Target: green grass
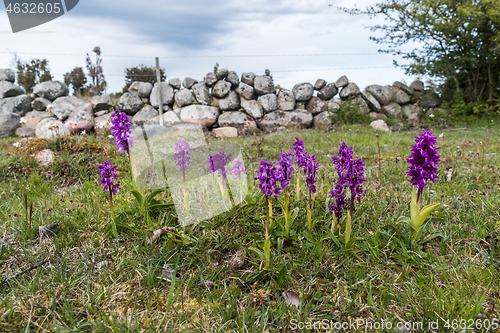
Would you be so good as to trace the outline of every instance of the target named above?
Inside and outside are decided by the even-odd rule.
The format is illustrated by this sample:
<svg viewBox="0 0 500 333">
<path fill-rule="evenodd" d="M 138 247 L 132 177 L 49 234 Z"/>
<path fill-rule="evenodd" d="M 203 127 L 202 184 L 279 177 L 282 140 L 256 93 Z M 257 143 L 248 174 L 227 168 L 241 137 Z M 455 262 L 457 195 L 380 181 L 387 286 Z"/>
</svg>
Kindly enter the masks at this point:
<svg viewBox="0 0 500 333">
<path fill-rule="evenodd" d="M 409 225 L 395 224 L 400 215 L 409 216 L 411 187 L 406 179 L 407 159 L 417 131 L 380 134 L 382 162 L 382 184 L 378 178 L 378 154 L 375 133 L 370 127 L 356 125 L 336 128 L 333 132 L 293 129 L 264 136 L 228 139 L 224 141 L 242 146 L 249 177 L 249 194 L 243 204 L 228 212 L 183 230 L 178 224 L 174 209 L 159 211 L 146 216 L 139 213 L 119 214 L 132 208 L 134 199 L 130 192 L 133 188 L 126 156 L 117 154 L 110 140 L 92 137 L 79 142 L 50 143 L 58 156 L 50 169 L 37 166 L 29 152 L 21 157 L 9 155 L 15 138 L 0 139 L 0 282 L 49 257 L 51 262 L 0 286 L 0 332 L 7 332 L 159 332 L 262 332 L 291 331 L 293 323 L 318 321 L 347 322 L 357 320 L 376 322 L 422 322 L 424 328 L 437 320 L 439 327 L 435 332 L 453 332 L 461 329 L 445 328 L 445 320 L 465 320 L 467 327 L 478 318 L 482 320 L 497 318 L 500 290 L 498 250 L 494 241 L 500 229 L 499 207 L 500 125 L 489 122 L 482 127 L 442 130 L 444 137 L 439 139 L 441 159 L 437 183 L 426 188 L 422 204 L 441 202 L 441 206 L 432 215 L 419 242 L 412 241 Z M 253 247 L 262 249 L 264 241 L 264 198 L 253 179 L 261 159 L 276 160 L 280 151 L 288 151 L 297 136 L 304 141 L 306 150 L 316 155 L 320 165 L 316 194 L 313 198 L 314 233 L 307 233 L 305 187 L 300 198 L 291 197 L 291 207 L 301 209 L 292 227 L 292 240 L 285 240 L 276 222 L 271 233 L 271 262 L 268 268 L 255 252 L 247 250 L 245 265 L 234 272 L 228 263 L 239 249 Z M 343 244 L 343 230 L 338 236 L 330 233 L 332 214 L 327 208 L 327 196 L 336 177 L 331 160 L 343 140 L 354 147 L 355 157 L 365 159 L 367 194 L 357 206 L 352 225 L 354 244 L 348 249 Z M 95 165 L 109 159 L 120 166 L 122 186 L 114 200 L 119 238 L 114 238 L 109 227 L 111 218 L 106 194 L 97 183 L 98 175 Z M 159 226 L 190 236 L 187 240 L 171 235 L 150 246 L 147 241 Z M 58 222 L 59 230 L 56 237 L 38 239 L 37 227 Z M 283 291 L 295 291 L 301 298 L 299 310 L 288 307 L 282 296 Z M 175 279 L 168 281 L 162 273 L 165 264 L 175 271 Z M 25 216 L 24 193 L 33 208 L 31 221 Z M 445 168 L 453 168 L 452 181 L 446 182 Z M 280 219 L 283 211 L 274 202 L 274 217 Z M 168 190 L 157 198 L 171 202 Z M 214 289 L 209 291 L 202 281 L 213 281 Z"/>
</svg>

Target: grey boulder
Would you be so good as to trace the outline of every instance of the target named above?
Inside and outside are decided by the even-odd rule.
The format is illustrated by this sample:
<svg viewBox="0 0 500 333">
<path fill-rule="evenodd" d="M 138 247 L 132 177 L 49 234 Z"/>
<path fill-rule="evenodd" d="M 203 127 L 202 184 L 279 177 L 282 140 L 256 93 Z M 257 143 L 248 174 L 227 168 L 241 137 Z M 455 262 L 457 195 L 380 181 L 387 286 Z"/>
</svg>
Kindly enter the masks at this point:
<svg viewBox="0 0 500 333">
<path fill-rule="evenodd" d="M 398 81 L 395 81 L 393 84 L 393 86 L 402 90 L 409 95 L 412 95 L 414 92 L 414 90 L 403 83 Z"/>
<path fill-rule="evenodd" d="M 254 80 L 256 76 L 254 73 L 248 72 L 247 73 L 243 73 L 241 77 L 241 82 L 242 82 L 248 85 L 253 86 L 254 84 Z"/>
<path fill-rule="evenodd" d="M 361 95 L 365 100 L 372 111 L 376 112 L 380 112 L 381 108 L 381 106 L 377 99 L 369 92 L 366 90 L 364 90 Z"/>
<path fill-rule="evenodd" d="M 232 112 L 224 112 L 219 116 L 218 123 L 220 127 L 233 127 L 237 129 L 240 134 L 244 133 L 247 129 L 256 129 L 257 127 L 256 122 L 250 117 L 246 114 L 242 112 L 238 111 L 234 111 Z"/>
<path fill-rule="evenodd" d="M 326 81 L 323 79 L 317 79 L 317 80 L 314 86 L 314 89 L 319 91 L 321 89 L 326 85 Z"/>
<path fill-rule="evenodd" d="M 224 98 L 219 100 L 219 109 L 222 111 L 227 111 L 238 110 L 240 107 L 240 99 L 238 94 L 234 91 L 230 91 L 228 95 Z"/>
<path fill-rule="evenodd" d="M 178 78 L 173 78 L 168 81 L 168 84 L 172 86 L 175 89 L 179 89 L 181 88 L 181 84 L 182 84 L 180 79 Z"/>
<path fill-rule="evenodd" d="M 299 109 L 290 112 L 278 111 L 274 111 L 265 115 L 262 120 L 257 125 L 262 129 L 266 131 L 270 131 L 278 127 L 283 126 L 295 126 L 299 128 L 309 128 L 312 123 L 313 117 L 311 113 L 305 110 Z"/>
<path fill-rule="evenodd" d="M 265 113 L 268 113 L 277 110 L 278 108 L 277 96 L 274 94 L 268 94 L 260 96 L 259 95 L 258 101 L 260 102 Z"/>
<path fill-rule="evenodd" d="M 219 80 L 212 89 L 212 92 L 213 96 L 220 99 L 220 98 L 224 98 L 229 92 L 231 88 L 231 84 L 227 81 Z"/>
<path fill-rule="evenodd" d="M 254 88 L 251 86 L 241 81 L 235 91 L 242 97 L 248 100 L 254 98 Z"/>
<path fill-rule="evenodd" d="M 393 87 L 388 85 L 384 86 L 378 85 L 370 85 L 366 87 L 366 91 L 368 91 L 381 105 L 385 105 L 389 103 L 392 99 L 395 93 L 396 88 Z"/>
<path fill-rule="evenodd" d="M 196 100 L 199 104 L 206 105 L 210 105 L 212 101 L 207 84 L 203 81 L 195 84 L 192 87 L 193 92 Z"/>
<path fill-rule="evenodd" d="M 241 106 L 245 112 L 253 118 L 256 119 L 260 119 L 264 115 L 264 111 L 261 105 L 258 101 L 254 100 L 247 100 L 243 98 L 241 100 Z"/>
<path fill-rule="evenodd" d="M 370 124 L 371 127 L 377 130 L 379 130 L 385 132 L 389 132 L 390 130 L 387 124 L 384 120 L 380 119 L 378 120 L 372 121 Z"/>
<path fill-rule="evenodd" d="M 25 94 L 25 89 L 9 81 L 0 81 L 0 98 L 13 97 L 20 95 Z"/>
<path fill-rule="evenodd" d="M 335 123 L 334 121 L 335 113 L 329 112 L 330 111 L 326 111 L 320 113 L 313 117 L 312 127 L 318 129 L 330 129 Z"/>
<path fill-rule="evenodd" d="M 348 83 L 347 86 L 343 87 L 339 95 L 342 100 L 345 100 L 352 97 L 358 96 L 361 92 L 358 86 L 354 83 Z"/>
<path fill-rule="evenodd" d="M 73 96 L 67 96 L 63 97 L 60 97 L 53 101 L 52 105 L 53 107 L 51 113 L 58 119 L 62 121 L 66 120 L 73 111 L 77 108 L 84 105 L 85 102 Z"/>
<path fill-rule="evenodd" d="M 140 97 L 138 95 L 130 93 L 124 93 L 120 98 L 116 106 L 117 109 L 127 114 L 132 116 L 136 114 L 144 105 L 144 103 Z"/>
<path fill-rule="evenodd" d="M 393 96 L 392 101 L 397 103 L 401 105 L 408 103 L 410 101 L 410 97 L 407 93 L 402 90 L 398 89 L 396 93 Z"/>
<path fill-rule="evenodd" d="M 0 113 L 14 113 L 18 114 L 22 116 L 26 114 L 27 112 L 31 111 L 31 98 L 27 95 L 18 95 L 18 96 L 0 99 Z"/>
<path fill-rule="evenodd" d="M 66 84 L 62 82 L 58 81 L 48 81 L 37 84 L 33 87 L 33 92 L 40 97 L 42 97 L 52 101 L 59 97 L 68 96 L 69 90 Z"/>
<path fill-rule="evenodd" d="M 333 112 L 337 112 L 340 108 L 340 106 L 342 102 L 340 99 L 336 99 L 334 98 L 330 100 L 329 99 L 327 107 L 327 111 Z"/>
<path fill-rule="evenodd" d="M 284 111 L 291 111 L 295 109 L 295 98 L 293 92 L 289 90 L 285 89 L 280 89 L 278 96 L 278 109 Z"/>
<path fill-rule="evenodd" d="M 335 83 L 335 86 L 340 89 L 346 87 L 349 83 L 349 82 L 348 78 L 344 75 L 338 79 Z"/>
<path fill-rule="evenodd" d="M 220 68 L 222 69 L 217 69 L 216 76 L 218 80 L 222 80 L 228 76 L 229 72 L 230 71 L 226 68 Z"/>
<path fill-rule="evenodd" d="M 213 72 L 211 72 L 206 75 L 205 80 L 204 80 L 208 87 L 211 87 L 218 81 L 217 78 L 216 74 Z"/>
<path fill-rule="evenodd" d="M 195 84 L 199 82 L 193 78 L 187 77 L 183 80 L 183 84 L 182 85 L 187 89 L 191 89 L 191 87 Z"/>
<path fill-rule="evenodd" d="M 38 124 L 36 128 L 35 133 L 38 138 L 49 139 L 56 137 L 68 136 L 70 133 L 67 127 L 62 123 L 64 122 L 52 118 L 48 118 L 43 120 Z"/>
<path fill-rule="evenodd" d="M 272 93 L 275 93 L 276 90 L 273 81 L 271 77 L 266 75 L 262 75 L 264 76 L 256 76 L 254 80 L 254 89 L 257 94 L 259 96 Z"/>
<path fill-rule="evenodd" d="M 163 118 L 164 126 L 165 126 L 169 127 L 180 123 L 181 122 L 179 118 L 174 111 L 169 111 L 163 114 Z M 159 125 L 160 116 L 157 116 L 145 122 L 145 125 Z"/>
<path fill-rule="evenodd" d="M 441 104 L 441 100 L 439 96 L 435 91 L 431 90 L 425 90 L 422 96 L 420 105 L 424 108 L 427 108 L 439 106 Z"/>
<path fill-rule="evenodd" d="M 338 90 L 334 83 L 329 83 L 331 84 L 326 85 L 322 88 L 319 91 L 317 95 L 320 98 L 325 101 L 326 100 L 328 100 L 334 97 L 338 92 Z"/>
<path fill-rule="evenodd" d="M 159 116 L 159 114 L 158 110 L 153 107 L 149 105 L 146 105 L 138 112 L 134 115 L 131 121 L 132 123 L 137 124 L 142 124 L 154 118 Z"/>
<path fill-rule="evenodd" d="M 420 92 L 424 91 L 424 84 L 423 82 L 419 80 L 416 80 L 411 83 L 409 88 L 413 89 L 415 91 L 420 91 Z"/>
<path fill-rule="evenodd" d="M 217 107 L 201 105 L 191 105 L 182 108 L 180 112 L 180 118 L 182 122 L 192 123 L 195 124 L 199 124 L 203 126 L 209 127 L 213 126 L 216 122 L 219 115 L 219 110 Z"/>
<path fill-rule="evenodd" d="M 306 104 L 306 109 L 313 115 L 315 115 L 325 111 L 325 102 L 320 98 L 316 96 L 313 96 Z"/>
<path fill-rule="evenodd" d="M 175 103 L 180 107 L 186 106 L 194 103 L 195 100 L 193 94 L 189 89 L 185 88 L 180 90 L 175 93 Z"/>
<path fill-rule="evenodd" d="M 98 96 L 93 96 L 91 99 L 91 103 L 95 112 L 104 111 L 108 111 L 115 106 L 114 105 L 112 98 L 108 95 L 96 95 Z"/>
<path fill-rule="evenodd" d="M 402 114 L 402 109 L 400 105 L 394 102 L 390 102 L 389 104 L 384 106 L 383 108 L 383 112 L 389 117 L 400 118 Z"/>
<path fill-rule="evenodd" d="M 370 110 L 370 109 L 367 103 L 364 98 L 360 96 L 357 96 L 351 100 L 351 103 L 356 106 L 356 107 L 359 111 L 360 112 L 364 114 L 368 114 Z"/>
<path fill-rule="evenodd" d="M 161 86 L 161 97 L 163 106 L 168 105 L 168 106 L 172 106 L 174 102 L 174 89 L 172 86 L 165 82 L 161 82 L 161 85 L 158 85 L 158 83 L 155 83 L 150 96 L 151 105 L 155 107 L 155 108 L 159 108 L 160 104 L 158 97 L 158 90 Z"/>
<path fill-rule="evenodd" d="M 239 78 L 236 72 L 232 71 L 230 71 L 227 76 L 225 80 L 231 84 L 231 89 L 234 89 L 238 87 L 239 83 Z"/>
<path fill-rule="evenodd" d="M 311 83 L 304 83 L 297 84 L 293 87 L 292 91 L 295 97 L 295 100 L 298 101 L 305 102 L 309 100 L 312 96 L 314 92 L 314 88 Z"/>
<path fill-rule="evenodd" d="M 78 107 L 73 111 L 65 122 L 66 127 L 70 133 L 75 133 L 79 134 L 84 131 L 88 132 L 93 128 L 94 124 L 94 117 L 93 113 L 92 104 L 86 103 L 83 105 Z"/>
<path fill-rule="evenodd" d="M 136 81 L 131 84 L 129 88 L 129 92 L 132 93 L 137 94 L 139 97 L 144 98 L 149 98 L 152 90 L 153 88 L 152 84 L 149 82 L 144 82 Z"/>
<path fill-rule="evenodd" d="M 42 97 L 36 97 L 31 103 L 32 108 L 37 111 L 45 111 L 47 107 L 47 106 L 51 104 L 51 101 Z"/>
<path fill-rule="evenodd" d="M 13 113 L 0 113 L 0 137 L 6 137 L 10 135 L 12 131 L 20 127 L 20 115 Z"/>
</svg>

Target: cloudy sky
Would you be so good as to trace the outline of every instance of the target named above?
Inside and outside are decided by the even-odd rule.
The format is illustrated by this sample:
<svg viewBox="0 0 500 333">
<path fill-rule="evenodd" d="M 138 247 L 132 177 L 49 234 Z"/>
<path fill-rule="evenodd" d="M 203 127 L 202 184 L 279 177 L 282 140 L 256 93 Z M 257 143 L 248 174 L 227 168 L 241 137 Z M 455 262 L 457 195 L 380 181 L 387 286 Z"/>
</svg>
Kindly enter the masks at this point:
<svg viewBox="0 0 500 333">
<path fill-rule="evenodd" d="M 101 46 L 104 72 L 108 85 L 108 92 L 122 91 L 125 68 L 142 64 L 153 67 L 155 57 L 160 57 L 160 66 L 166 70 L 167 79 L 188 76 L 201 80 L 217 63 L 238 73 L 247 72 L 263 74 L 265 69 L 270 70 L 276 84 L 291 89 L 294 84 L 302 82 L 315 82 L 319 77 L 331 82 L 344 75 L 362 88 L 370 84 L 391 84 L 397 80 L 409 83 L 416 78 L 406 76 L 402 70 L 393 66 L 393 55 L 376 53 L 381 46 L 368 39 L 372 32 L 366 27 L 382 21 L 359 16 L 353 17 L 340 11 L 334 6 L 364 7 L 377 1 L 371 0 L 233 0 L 229 1 L 215 0 L 172 1 L 168 0 L 105 0 L 82 0 L 73 10 L 57 19 L 26 31 L 13 34 L 4 8 L 0 12 L 0 68 L 12 67 L 13 53 L 25 60 L 35 58 L 48 59 L 51 71 L 56 80 L 63 80 L 62 75 L 77 66 L 85 67 L 85 56 L 96 46 Z"/>
</svg>

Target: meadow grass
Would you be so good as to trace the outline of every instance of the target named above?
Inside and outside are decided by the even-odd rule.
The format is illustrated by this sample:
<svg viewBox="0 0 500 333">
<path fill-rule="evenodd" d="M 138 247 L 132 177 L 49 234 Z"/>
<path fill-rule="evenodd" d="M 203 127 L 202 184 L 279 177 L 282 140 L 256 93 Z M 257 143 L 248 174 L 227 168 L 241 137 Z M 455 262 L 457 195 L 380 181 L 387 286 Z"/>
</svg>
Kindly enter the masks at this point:
<svg viewBox="0 0 500 333">
<path fill-rule="evenodd" d="M 412 241 L 410 226 L 396 223 L 398 217 L 410 215 L 411 184 L 407 180 L 407 159 L 417 131 L 380 134 L 382 181 L 378 177 L 378 148 L 374 130 L 363 125 L 341 126 L 330 132 L 292 129 L 268 135 L 220 140 L 242 147 L 248 174 L 249 193 L 244 202 L 230 211 L 186 228 L 179 226 L 174 208 L 147 213 L 132 209 L 135 200 L 130 192 L 133 188 L 126 156 L 118 154 L 110 139 L 92 137 L 39 144 L 12 155 L 14 138 L 0 139 L 0 282 L 48 258 L 51 262 L 0 285 L 0 332 L 288 332 L 303 322 L 349 322 L 392 323 L 392 329 L 349 326 L 346 332 L 393 332 L 399 322 L 415 323 L 412 331 L 454 332 L 497 319 L 500 290 L 497 238 L 500 226 L 499 164 L 500 144 L 500 127 L 494 123 L 480 126 L 433 131 L 435 135 L 444 134 L 438 141 L 441 157 L 436 185 L 426 186 L 422 204 L 440 203 L 418 241 Z M 320 164 L 316 193 L 313 197 L 312 215 L 315 223 L 314 232 L 307 233 L 306 210 L 307 198 L 305 186 L 299 199 L 291 190 L 291 208 L 299 207 L 299 213 L 291 228 L 291 239 L 285 239 L 277 222 L 271 230 L 271 261 L 268 267 L 249 247 L 262 249 L 264 241 L 264 198 L 255 179 L 260 160 L 276 161 L 281 151 L 288 151 L 297 136 L 304 141 L 306 151 L 315 154 Z M 354 242 L 351 247 L 344 246 L 343 233 L 331 234 L 332 213 L 328 209 L 328 196 L 336 177 L 331 157 L 335 155 L 342 141 L 353 147 L 355 157 L 365 159 L 367 193 L 356 208 L 352 226 Z M 118 237 L 113 237 L 107 193 L 97 183 L 99 175 L 95 166 L 108 159 L 119 165 L 122 188 L 114 199 Z M 47 145 L 56 152 L 56 159 L 49 168 L 38 167 L 31 154 Z M 185 238 L 169 234 L 152 245 L 147 242 L 158 227 L 166 227 Z M 60 227 L 55 237 L 38 237 L 37 228 L 56 222 Z M 242 248 L 247 253 L 244 267 L 232 270 L 230 259 Z M 294 291 L 300 298 L 300 308 L 289 307 L 282 295 L 283 291 Z M 279 220 L 284 213 L 273 199 L 275 220 Z M 167 190 L 157 198 L 172 202 Z M 452 180 L 446 181 L 446 171 L 452 168 Z M 206 288 L 206 281 L 213 281 L 213 288 Z M 327 331 L 317 326 L 309 331 Z"/>
</svg>

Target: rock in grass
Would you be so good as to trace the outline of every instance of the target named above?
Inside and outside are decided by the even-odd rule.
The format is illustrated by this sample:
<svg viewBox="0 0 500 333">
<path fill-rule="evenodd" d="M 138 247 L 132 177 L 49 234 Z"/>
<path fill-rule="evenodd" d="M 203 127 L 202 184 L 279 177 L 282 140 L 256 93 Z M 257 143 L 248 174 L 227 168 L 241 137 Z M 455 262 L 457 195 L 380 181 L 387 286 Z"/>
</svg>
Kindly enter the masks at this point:
<svg viewBox="0 0 500 333">
<path fill-rule="evenodd" d="M 390 130 L 387 124 L 384 120 L 379 119 L 372 122 L 370 124 L 371 127 L 377 130 L 380 130 L 385 132 L 389 132 Z"/>
<path fill-rule="evenodd" d="M 58 225 L 57 223 L 53 223 L 46 226 L 40 226 L 38 230 L 39 232 L 39 236 L 40 238 L 47 237 L 52 237 L 56 235 L 58 230 Z"/>
<path fill-rule="evenodd" d="M 291 291 L 286 291 L 282 293 L 282 295 L 286 302 L 289 306 L 294 306 L 298 309 L 300 305 L 300 298 L 295 292 Z"/>
<path fill-rule="evenodd" d="M 233 271 L 241 268 L 244 266 L 246 255 L 246 250 L 247 249 L 243 248 L 239 250 L 233 255 L 233 256 L 230 261 L 230 266 Z"/>
<path fill-rule="evenodd" d="M 43 167 L 49 166 L 53 161 L 54 157 L 54 153 L 49 149 L 45 149 L 39 152 L 35 155 L 35 159 L 38 164 Z"/>
</svg>

